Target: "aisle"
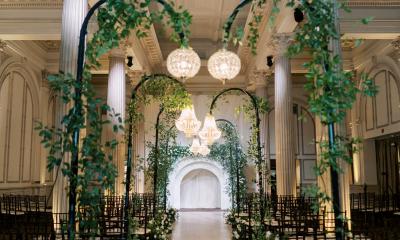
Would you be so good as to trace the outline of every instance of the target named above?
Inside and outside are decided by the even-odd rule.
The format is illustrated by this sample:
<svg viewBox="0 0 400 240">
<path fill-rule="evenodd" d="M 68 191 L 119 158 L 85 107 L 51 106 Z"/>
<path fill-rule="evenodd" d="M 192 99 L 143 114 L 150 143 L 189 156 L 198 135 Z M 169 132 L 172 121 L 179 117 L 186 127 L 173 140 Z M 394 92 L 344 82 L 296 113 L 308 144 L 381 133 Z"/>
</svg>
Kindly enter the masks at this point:
<svg viewBox="0 0 400 240">
<path fill-rule="evenodd" d="M 218 211 L 199 212 L 193 211 L 195 212 L 179 212 L 179 217 L 173 231 L 172 240 L 227 240 L 231 239 L 231 230 L 229 226 L 225 224 L 224 217 L 224 212 Z"/>
</svg>

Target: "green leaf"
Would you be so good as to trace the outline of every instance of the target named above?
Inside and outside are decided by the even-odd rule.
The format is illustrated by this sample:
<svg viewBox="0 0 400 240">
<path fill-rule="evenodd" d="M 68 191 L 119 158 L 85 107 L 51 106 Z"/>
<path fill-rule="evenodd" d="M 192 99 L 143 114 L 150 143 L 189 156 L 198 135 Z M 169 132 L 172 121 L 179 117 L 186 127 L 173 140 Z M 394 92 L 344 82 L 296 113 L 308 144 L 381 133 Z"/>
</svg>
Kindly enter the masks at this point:
<svg viewBox="0 0 400 240">
<path fill-rule="evenodd" d="M 361 19 L 361 23 L 365 25 L 366 25 L 374 19 L 374 17 L 372 16 L 371 16 Z"/>
</svg>

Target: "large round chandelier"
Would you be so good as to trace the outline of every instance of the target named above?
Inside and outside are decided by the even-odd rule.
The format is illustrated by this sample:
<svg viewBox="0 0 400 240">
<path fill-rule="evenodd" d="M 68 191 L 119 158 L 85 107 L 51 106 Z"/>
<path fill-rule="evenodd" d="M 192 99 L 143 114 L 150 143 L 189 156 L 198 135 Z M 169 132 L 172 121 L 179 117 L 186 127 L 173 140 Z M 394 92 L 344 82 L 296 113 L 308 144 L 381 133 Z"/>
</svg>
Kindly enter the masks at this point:
<svg viewBox="0 0 400 240">
<path fill-rule="evenodd" d="M 209 154 L 210 153 L 210 149 L 208 148 L 207 144 L 201 144 L 200 147 L 199 152 L 197 152 L 203 156 L 205 156 Z"/>
<path fill-rule="evenodd" d="M 199 133 L 199 137 L 208 145 L 210 145 L 215 141 L 221 137 L 221 132 L 217 127 L 215 119 L 211 114 L 207 114 L 206 118 L 205 116 L 204 124 L 202 129 Z"/>
<path fill-rule="evenodd" d="M 181 47 L 173 51 L 168 55 L 167 60 L 167 68 L 169 73 L 175 77 L 179 79 L 185 80 L 193 77 L 197 74 L 199 70 L 201 65 L 201 61 L 197 53 L 190 48 Z"/>
<path fill-rule="evenodd" d="M 223 48 L 218 51 L 212 55 L 208 61 L 208 70 L 213 77 L 222 81 L 224 85 L 226 80 L 230 80 L 234 78 L 239 74 L 241 67 L 241 62 L 239 57 L 234 53 Z"/>
<path fill-rule="evenodd" d="M 180 117 L 176 120 L 175 125 L 178 130 L 184 132 L 187 138 L 188 137 L 189 138 L 196 134 L 199 130 L 201 126 L 201 122 L 197 120 L 194 109 L 193 105 L 190 106 L 185 108 L 184 108 L 181 113 Z"/>
<path fill-rule="evenodd" d="M 200 142 L 198 138 L 194 138 L 191 146 L 189 150 L 195 155 L 199 154 L 201 149 L 201 147 Z"/>
</svg>

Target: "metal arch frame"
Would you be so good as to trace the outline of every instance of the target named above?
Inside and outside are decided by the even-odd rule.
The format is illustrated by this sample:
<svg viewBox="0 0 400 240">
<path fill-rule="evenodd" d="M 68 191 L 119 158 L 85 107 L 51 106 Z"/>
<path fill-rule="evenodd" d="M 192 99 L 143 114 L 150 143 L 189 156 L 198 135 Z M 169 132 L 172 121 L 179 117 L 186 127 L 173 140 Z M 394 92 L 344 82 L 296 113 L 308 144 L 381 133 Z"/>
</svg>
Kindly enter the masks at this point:
<svg viewBox="0 0 400 240">
<path fill-rule="evenodd" d="M 88 25 L 91 18 L 94 14 L 97 9 L 107 2 L 107 0 L 98 0 L 89 10 L 81 26 L 79 38 L 77 65 L 76 81 L 81 84 L 83 77 L 84 62 L 86 46 L 86 38 Z M 70 180 L 69 197 L 69 207 L 68 214 L 69 212 L 68 229 L 68 239 L 75 239 L 75 227 L 76 205 L 76 193 L 77 183 L 74 179 Z M 71 154 L 71 170 L 73 177 L 78 175 L 78 171 L 79 149 L 79 143 L 80 129 L 76 127 L 73 131 L 73 135 L 72 144 L 73 148 Z M 82 117 L 82 89 L 77 86 L 74 90 L 76 94 L 74 100 L 74 115 L 78 118 Z M 173 12 L 174 10 L 172 6 L 164 0 L 154 0 L 162 5 L 167 12 Z M 181 40 L 181 44 L 186 36 L 183 32 L 179 32 L 179 36 Z M 129 193 L 129 190 L 126 192 Z M 126 209 L 126 213 L 128 212 Z M 126 217 L 127 220 L 127 214 Z"/>
<path fill-rule="evenodd" d="M 223 30 L 224 30 L 223 40 L 222 40 L 224 48 L 226 48 L 228 44 L 229 36 L 229 34 L 231 30 L 232 25 L 238 14 L 243 7 L 252 2 L 252 0 L 241 0 L 241 2 L 237 5 L 224 24 Z"/>
<path fill-rule="evenodd" d="M 128 124 L 128 129 L 127 152 L 127 159 L 126 163 L 127 165 L 127 169 L 125 177 L 125 215 L 128 216 L 129 201 L 130 187 L 131 181 L 132 163 L 133 141 L 133 137 L 134 132 L 133 125 L 133 116 L 129 114 L 128 119 L 129 119 Z M 154 81 L 159 77 L 166 78 L 173 82 L 177 83 L 183 87 L 183 83 L 172 77 L 164 74 L 155 74 L 151 75 L 147 75 L 143 76 L 139 83 L 134 88 L 131 93 L 131 101 L 135 101 L 138 91 L 145 82 L 153 80 Z M 156 129 L 156 154 L 158 155 L 157 150 L 158 152 L 158 128 L 161 115 L 163 113 L 164 109 L 162 106 L 157 116 Z M 155 173 L 153 178 L 154 184 L 153 189 L 155 197 L 156 187 L 156 179 L 157 177 Z M 157 163 L 155 166 L 155 172 L 157 171 L 158 165 Z M 127 217 L 125 221 L 128 221 Z"/>
<path fill-rule="evenodd" d="M 84 66 L 85 46 L 88 25 L 91 18 L 97 9 L 107 2 L 107 0 L 99 0 L 89 10 L 81 26 L 79 38 L 76 81 L 81 84 L 82 80 Z M 74 181 L 70 181 L 69 198 L 69 206 L 68 237 L 69 239 L 74 238 L 75 230 L 76 202 L 76 194 L 77 182 L 73 180 Z M 72 139 L 73 150 L 71 156 L 71 171 L 73 176 L 77 176 L 78 172 L 79 144 L 80 130 L 77 128 L 73 130 L 73 141 Z M 224 32 L 229 34 L 232 24 L 241 8 L 251 2 L 251 0 L 242 0 L 240 4 L 237 6 L 229 17 L 227 22 L 224 28 Z M 82 89 L 78 87 L 74 88 L 76 95 L 74 101 L 74 114 L 78 117 L 82 117 Z M 155 0 L 163 6 L 168 11 L 173 11 L 172 6 L 164 0 Z M 128 144 L 128 163 L 131 163 L 132 153 L 132 146 L 129 147 L 131 140 Z M 182 42 L 186 36 L 182 32 L 178 34 Z M 126 191 L 127 195 L 125 200 L 129 199 L 129 187 L 127 184 Z M 131 138 L 132 126 L 129 126 L 129 138 Z M 128 165 L 129 173 L 131 170 L 130 164 Z M 137 90 L 141 83 L 134 89 Z M 224 45 L 228 43 L 224 41 Z"/>
<path fill-rule="evenodd" d="M 240 193 L 239 174 L 239 166 L 237 165 L 235 170 L 237 171 L 235 172 L 236 176 L 236 213 L 239 214 L 240 212 Z M 217 119 L 216 122 L 224 123 L 228 125 L 232 129 L 235 131 L 236 135 L 238 135 L 236 128 L 234 124 L 228 120 L 224 119 Z M 238 152 L 239 147 L 237 142 L 235 145 L 235 157 L 238 164 L 239 159 Z M 232 149 L 230 149 L 230 157 L 232 161 Z M 232 196 L 232 201 L 233 199 L 233 195 Z M 231 193 L 233 194 L 233 192 Z"/>
<path fill-rule="evenodd" d="M 261 123 L 258 103 L 256 97 L 249 92 L 240 88 L 230 88 L 223 90 L 218 94 L 214 97 L 211 104 L 209 113 L 212 115 L 213 109 L 215 108 L 216 102 L 220 96 L 221 96 L 228 92 L 235 91 L 239 91 L 250 98 L 255 112 L 256 118 L 257 136 L 256 140 L 257 144 L 257 158 L 258 182 L 260 206 L 260 216 L 264 217 L 265 215 L 265 193 L 263 183 L 263 178 L 262 163 L 263 161 L 262 156 L 260 130 L 260 123 Z M 264 228 L 265 226 L 264 221 L 262 221 Z"/>
</svg>

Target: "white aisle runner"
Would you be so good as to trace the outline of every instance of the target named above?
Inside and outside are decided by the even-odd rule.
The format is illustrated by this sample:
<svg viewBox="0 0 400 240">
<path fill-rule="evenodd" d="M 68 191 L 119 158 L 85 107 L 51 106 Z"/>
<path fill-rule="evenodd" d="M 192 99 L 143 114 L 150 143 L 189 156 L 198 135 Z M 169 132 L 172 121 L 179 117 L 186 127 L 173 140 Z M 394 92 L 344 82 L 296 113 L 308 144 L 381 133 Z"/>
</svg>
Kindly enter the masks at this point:
<svg viewBox="0 0 400 240">
<path fill-rule="evenodd" d="M 218 211 L 210 211 L 208 212 L 179 212 L 179 217 L 174 227 L 172 236 L 172 240 L 231 240 L 231 230 L 230 226 L 225 224 L 224 212 Z"/>
</svg>

